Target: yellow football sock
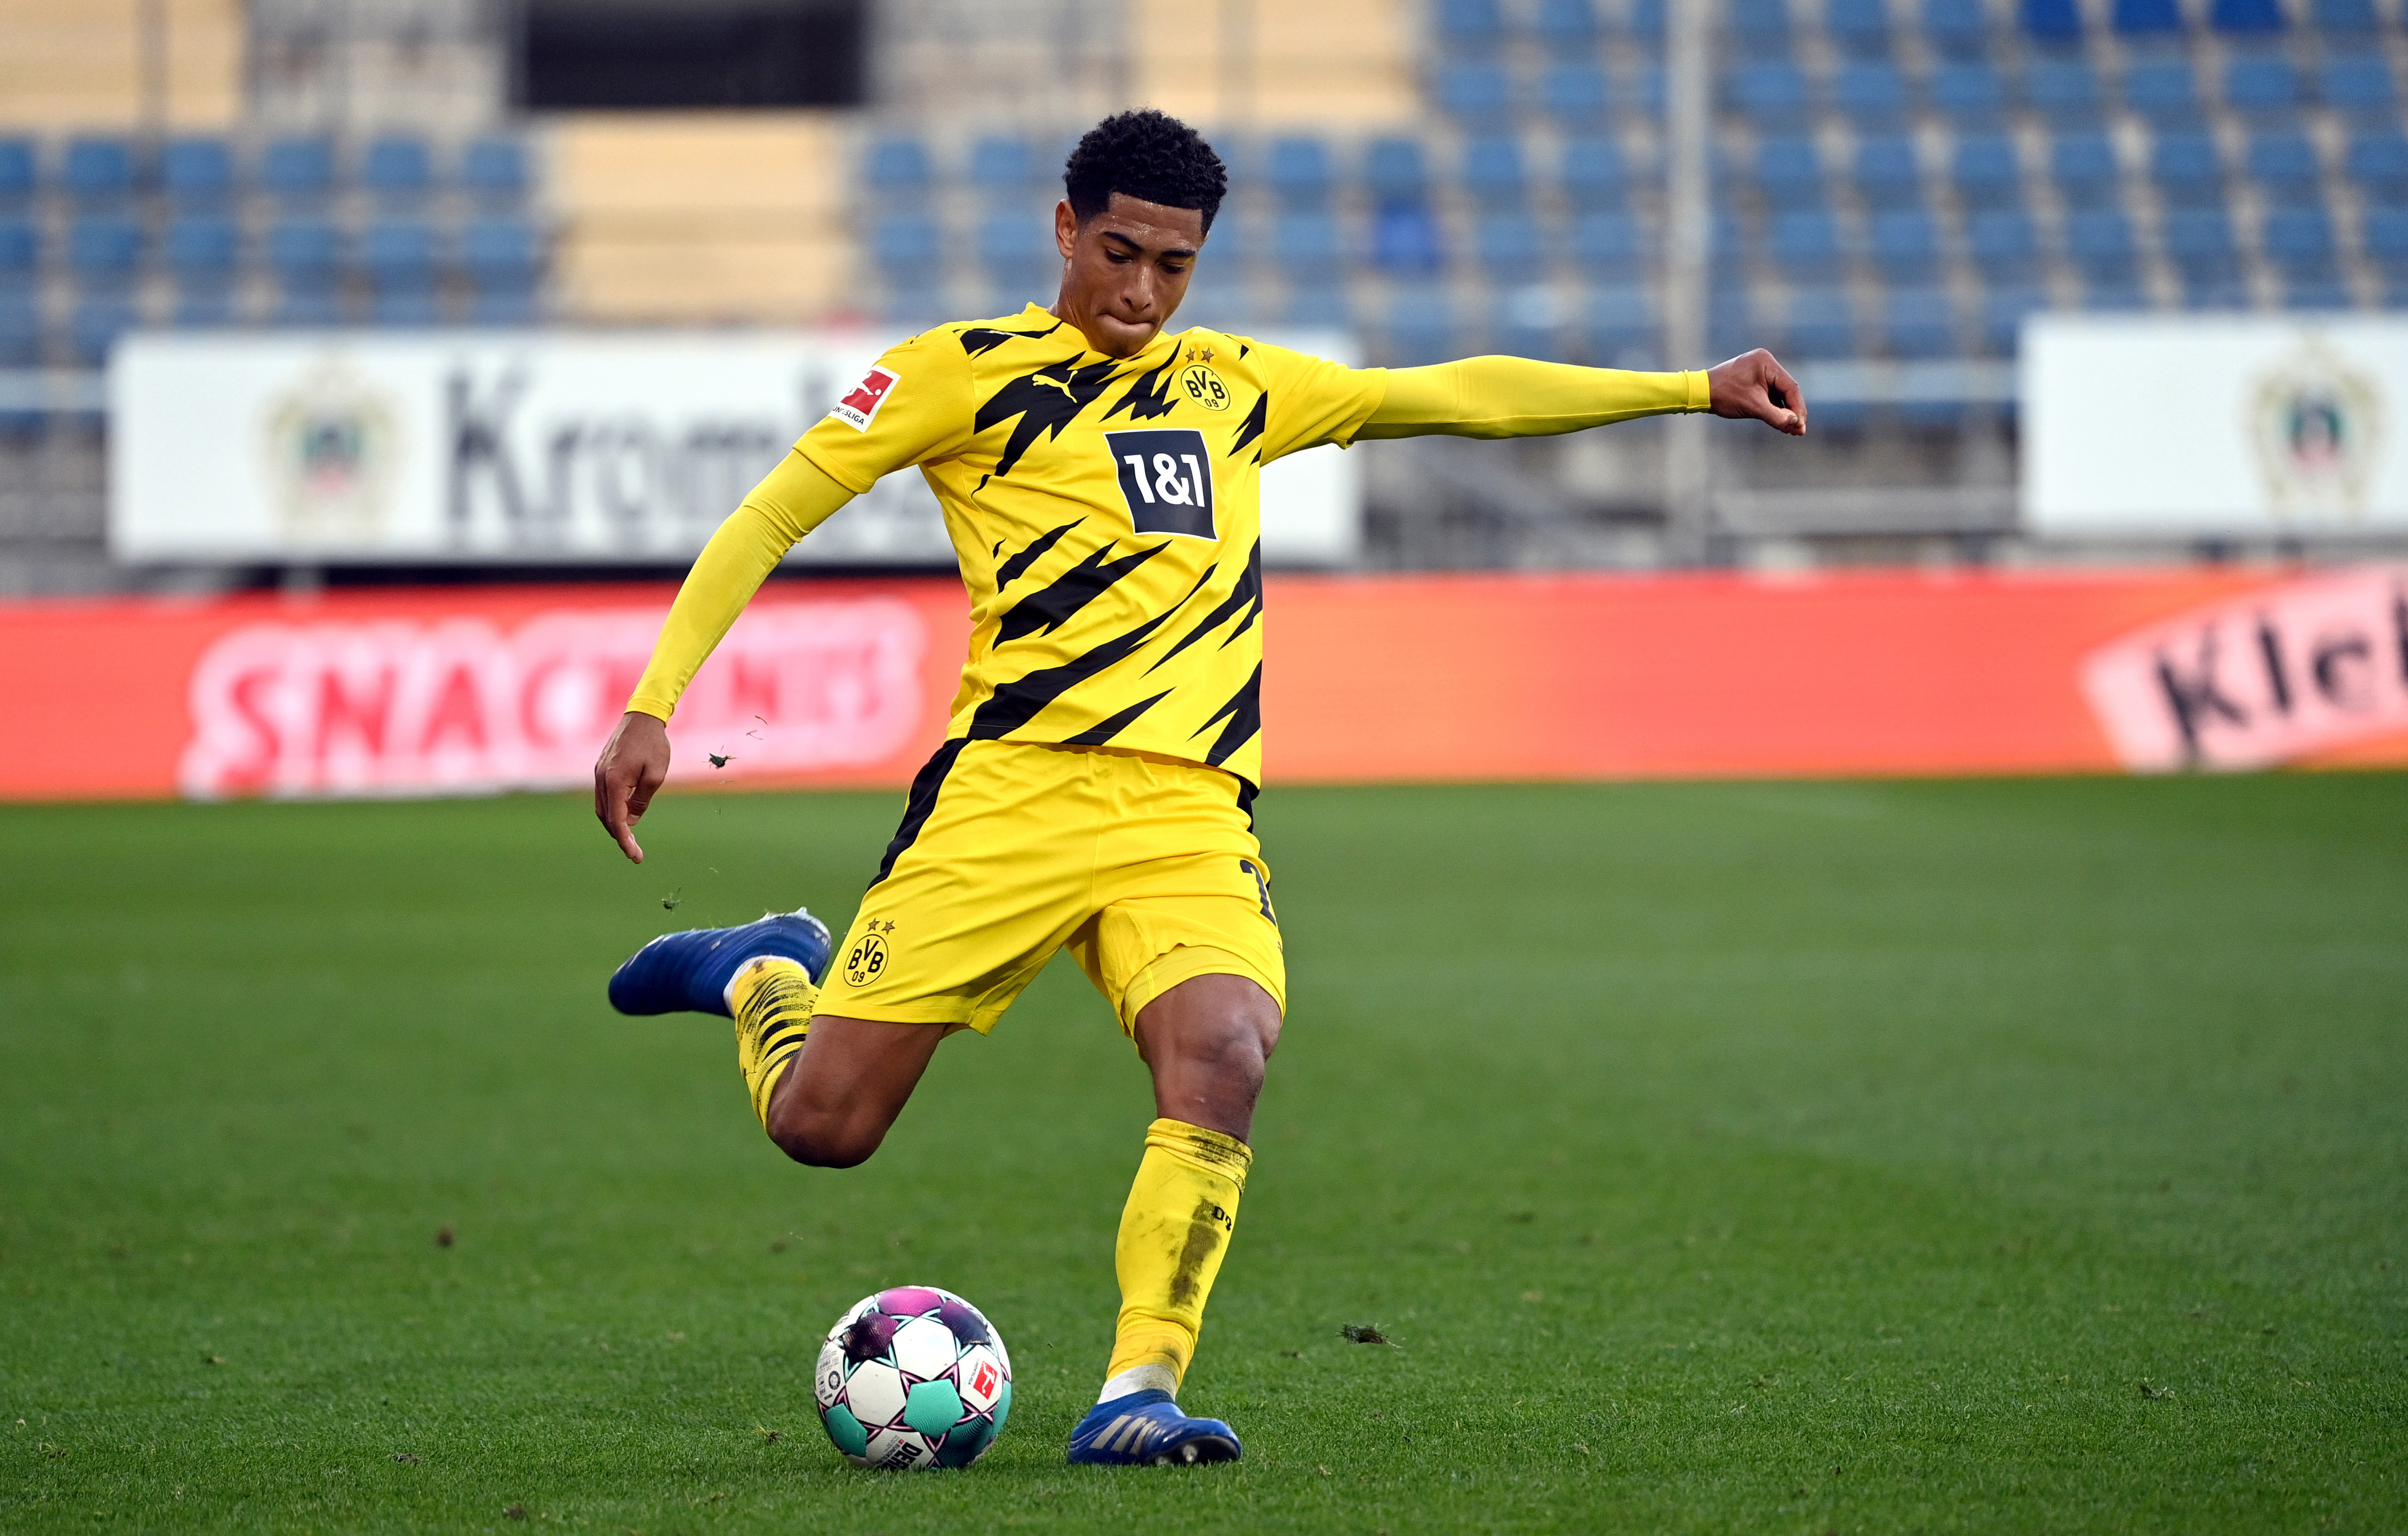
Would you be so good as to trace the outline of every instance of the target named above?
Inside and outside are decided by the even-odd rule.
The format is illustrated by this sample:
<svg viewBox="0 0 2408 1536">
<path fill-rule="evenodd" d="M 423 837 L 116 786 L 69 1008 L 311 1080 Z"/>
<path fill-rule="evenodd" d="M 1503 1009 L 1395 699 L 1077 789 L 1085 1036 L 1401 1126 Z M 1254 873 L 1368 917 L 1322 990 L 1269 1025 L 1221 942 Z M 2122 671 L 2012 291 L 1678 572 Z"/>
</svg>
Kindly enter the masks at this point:
<svg viewBox="0 0 2408 1536">
<path fill-rule="evenodd" d="M 1193 1357 L 1205 1304 L 1226 1252 L 1252 1155 L 1248 1145 L 1233 1137 L 1178 1120 L 1161 1117 L 1148 1127 L 1146 1148 L 1119 1227 L 1115 1265 L 1123 1299 L 1107 1380 L 1146 1366 L 1167 1371 L 1174 1393 Z"/>
<path fill-rule="evenodd" d="M 746 964 L 730 986 L 730 1002 L 735 1017 L 738 1064 L 755 1109 L 765 1127 L 770 1098 L 785 1065 L 805 1045 L 818 992 L 802 965 L 791 960 L 765 957 Z"/>
</svg>

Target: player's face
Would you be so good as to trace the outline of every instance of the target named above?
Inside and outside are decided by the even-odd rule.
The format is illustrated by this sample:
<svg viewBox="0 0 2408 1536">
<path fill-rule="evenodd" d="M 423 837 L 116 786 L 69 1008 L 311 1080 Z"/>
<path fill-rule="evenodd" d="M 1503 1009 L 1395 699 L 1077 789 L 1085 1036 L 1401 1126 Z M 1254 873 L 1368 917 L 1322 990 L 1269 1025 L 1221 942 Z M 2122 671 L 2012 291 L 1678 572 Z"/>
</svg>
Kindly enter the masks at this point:
<svg viewBox="0 0 2408 1536">
<path fill-rule="evenodd" d="M 1149 203 L 1115 192 L 1106 209 L 1081 225 L 1066 199 L 1056 206 L 1056 244 L 1067 264 L 1054 314 L 1077 325 L 1094 349 L 1110 357 L 1132 357 L 1150 343 L 1182 303 L 1205 236 L 1201 211 Z"/>
</svg>

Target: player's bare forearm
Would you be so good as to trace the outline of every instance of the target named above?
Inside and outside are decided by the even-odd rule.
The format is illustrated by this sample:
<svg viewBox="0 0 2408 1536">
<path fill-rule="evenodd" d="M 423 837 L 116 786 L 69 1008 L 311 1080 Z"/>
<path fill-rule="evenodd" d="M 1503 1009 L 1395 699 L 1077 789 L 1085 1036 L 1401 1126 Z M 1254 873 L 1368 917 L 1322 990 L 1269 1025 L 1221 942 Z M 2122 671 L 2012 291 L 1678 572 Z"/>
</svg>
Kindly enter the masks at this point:
<svg viewBox="0 0 2408 1536">
<path fill-rule="evenodd" d="M 672 757 L 665 721 L 651 714 L 630 710 L 623 718 L 596 761 L 595 772 L 595 813 L 630 860 L 640 864 L 645 857 L 633 831 L 666 776 Z"/>
<path fill-rule="evenodd" d="M 1731 359 L 1707 371 L 1712 413 L 1729 419 L 1756 419 L 1789 435 L 1802 435 L 1806 433 L 1807 405 L 1797 382 L 1768 349 L 1758 348 Z"/>
</svg>

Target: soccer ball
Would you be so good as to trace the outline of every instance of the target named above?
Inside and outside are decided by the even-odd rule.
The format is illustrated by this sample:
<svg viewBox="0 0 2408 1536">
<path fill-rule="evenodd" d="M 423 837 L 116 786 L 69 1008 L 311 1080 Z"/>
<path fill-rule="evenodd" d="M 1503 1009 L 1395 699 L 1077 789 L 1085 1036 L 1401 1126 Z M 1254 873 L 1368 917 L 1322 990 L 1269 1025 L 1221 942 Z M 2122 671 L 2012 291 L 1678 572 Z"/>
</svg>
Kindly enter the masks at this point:
<svg viewBox="0 0 2408 1536">
<path fill-rule="evenodd" d="M 906 1286 L 885 1289 L 855 1304 L 829 1330 L 818 1358 L 813 1384 L 821 1420 L 834 1445 L 855 1465 L 897 1470 L 968 1467 L 990 1447 L 1005 1424 L 1011 1400 L 1010 1367 L 1003 1341 L 981 1313 L 966 1300 L 935 1287 Z"/>
</svg>

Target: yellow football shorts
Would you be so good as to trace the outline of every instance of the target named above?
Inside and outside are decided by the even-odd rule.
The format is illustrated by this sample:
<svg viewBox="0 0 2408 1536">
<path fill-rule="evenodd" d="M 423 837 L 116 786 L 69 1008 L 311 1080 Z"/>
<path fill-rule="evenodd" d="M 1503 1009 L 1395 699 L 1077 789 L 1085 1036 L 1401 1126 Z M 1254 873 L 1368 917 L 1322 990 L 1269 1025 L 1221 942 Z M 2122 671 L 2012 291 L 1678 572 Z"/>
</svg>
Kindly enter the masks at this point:
<svg viewBox="0 0 2408 1536">
<path fill-rule="evenodd" d="M 1122 750 L 979 740 L 948 742 L 915 779 L 904 820 L 826 976 L 816 1009 L 828 1016 L 988 1030 L 1066 943 L 1133 1038 L 1136 1017 L 1155 997 L 1195 975 L 1227 973 L 1255 981 L 1285 1010 L 1283 957 L 1265 865 L 1235 775 L 1198 764 Z"/>
</svg>

